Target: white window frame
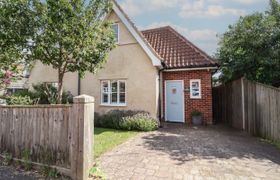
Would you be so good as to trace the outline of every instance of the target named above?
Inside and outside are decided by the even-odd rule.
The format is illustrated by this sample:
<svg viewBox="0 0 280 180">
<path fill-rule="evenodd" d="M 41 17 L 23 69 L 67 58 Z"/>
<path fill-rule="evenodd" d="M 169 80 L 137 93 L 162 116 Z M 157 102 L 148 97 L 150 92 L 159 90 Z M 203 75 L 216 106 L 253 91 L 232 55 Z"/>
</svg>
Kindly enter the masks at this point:
<svg viewBox="0 0 280 180">
<path fill-rule="evenodd" d="M 117 31 L 118 29 L 117 36 L 117 42 L 115 43 L 119 44 L 120 40 L 120 27 L 119 23 L 113 23 L 112 26 L 117 26 Z"/>
<path fill-rule="evenodd" d="M 50 85 L 56 88 L 57 90 L 59 86 L 59 83 L 54 81 L 55 82 L 45 82 L 42 84 L 46 85 Z"/>
<path fill-rule="evenodd" d="M 101 83 L 101 105 L 109 105 L 110 103 L 110 97 L 109 99 L 110 93 L 110 81 L 108 80 L 102 80 Z M 105 91 L 104 93 L 103 91 L 104 87 L 103 89 L 103 83 L 106 82 L 107 82 L 108 86 L 108 92 L 106 92 L 106 93 L 108 96 L 108 101 L 106 104 L 103 100 L 103 94 L 105 94 Z"/>
<path fill-rule="evenodd" d="M 201 99 L 202 98 L 201 85 L 201 80 L 199 79 L 191 79 L 190 82 L 190 98 L 193 99 Z M 198 82 L 199 86 L 199 96 L 193 96 L 193 92 L 192 85 L 194 82 Z"/>
<path fill-rule="evenodd" d="M 125 80 L 101 80 L 101 105 L 104 106 L 127 106 L 127 84 Z M 117 83 L 117 103 L 111 103 L 112 90 L 111 87 L 112 82 L 113 82 L 116 81 Z M 103 100 L 103 94 L 106 92 L 103 92 L 103 83 L 106 82 L 107 82 L 108 86 L 108 101 L 106 104 Z M 124 93 L 125 95 L 125 103 L 120 103 L 120 93 Z M 120 84 L 122 81 L 125 85 L 125 92 L 120 92 Z"/>
</svg>

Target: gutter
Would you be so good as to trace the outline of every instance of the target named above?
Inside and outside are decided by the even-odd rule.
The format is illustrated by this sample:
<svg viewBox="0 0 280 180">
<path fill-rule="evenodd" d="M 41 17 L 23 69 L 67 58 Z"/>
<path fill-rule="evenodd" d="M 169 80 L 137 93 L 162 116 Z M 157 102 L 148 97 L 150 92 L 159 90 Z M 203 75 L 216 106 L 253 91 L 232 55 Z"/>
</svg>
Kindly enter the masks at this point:
<svg viewBox="0 0 280 180">
<path fill-rule="evenodd" d="M 186 71 L 201 70 L 216 70 L 219 68 L 217 67 L 202 67 L 200 68 L 185 68 L 171 69 L 165 69 L 162 71 L 167 72 L 173 72 L 182 71 Z"/>
</svg>

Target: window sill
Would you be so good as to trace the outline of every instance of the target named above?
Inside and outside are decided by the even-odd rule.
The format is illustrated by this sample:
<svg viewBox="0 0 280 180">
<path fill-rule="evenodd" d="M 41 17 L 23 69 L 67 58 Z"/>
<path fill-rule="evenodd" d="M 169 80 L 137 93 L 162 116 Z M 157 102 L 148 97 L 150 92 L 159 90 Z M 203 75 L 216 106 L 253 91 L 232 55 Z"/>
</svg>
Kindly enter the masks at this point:
<svg viewBox="0 0 280 180">
<path fill-rule="evenodd" d="M 190 99 L 195 100 L 199 100 L 203 98 L 199 97 L 190 97 Z"/>
<path fill-rule="evenodd" d="M 126 104 L 100 104 L 100 106 L 107 107 L 125 107 L 128 105 Z"/>
</svg>

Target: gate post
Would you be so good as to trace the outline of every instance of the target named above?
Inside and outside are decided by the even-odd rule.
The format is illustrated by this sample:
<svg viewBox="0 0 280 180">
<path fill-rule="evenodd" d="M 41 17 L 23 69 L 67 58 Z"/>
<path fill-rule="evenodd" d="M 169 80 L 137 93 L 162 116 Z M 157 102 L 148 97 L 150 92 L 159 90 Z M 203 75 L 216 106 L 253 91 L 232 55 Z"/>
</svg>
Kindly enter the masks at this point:
<svg viewBox="0 0 280 180">
<path fill-rule="evenodd" d="M 71 162 L 72 178 L 76 180 L 84 180 L 88 179 L 89 175 L 89 171 L 92 167 L 94 163 L 94 158 L 93 150 L 94 144 L 93 140 L 94 134 L 94 98 L 90 96 L 84 95 L 80 95 L 82 96 L 74 97 L 73 112 L 72 117 L 69 118 L 72 122 L 72 127 L 71 158 Z"/>
</svg>

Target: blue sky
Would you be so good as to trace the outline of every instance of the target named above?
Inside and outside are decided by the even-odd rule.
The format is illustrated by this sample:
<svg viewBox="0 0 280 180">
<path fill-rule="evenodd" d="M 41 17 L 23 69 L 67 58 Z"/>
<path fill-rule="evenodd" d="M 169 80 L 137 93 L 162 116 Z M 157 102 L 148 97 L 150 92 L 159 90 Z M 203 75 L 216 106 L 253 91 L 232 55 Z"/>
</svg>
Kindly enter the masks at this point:
<svg viewBox="0 0 280 180">
<path fill-rule="evenodd" d="M 265 11 L 269 6 L 269 0 L 117 0 L 122 7 L 139 29 L 146 29 L 169 25 L 173 27 L 195 44 L 210 55 L 215 53 L 217 48 L 218 36 L 227 30 L 228 25 L 235 23 L 240 17 L 258 11 Z"/>
</svg>

